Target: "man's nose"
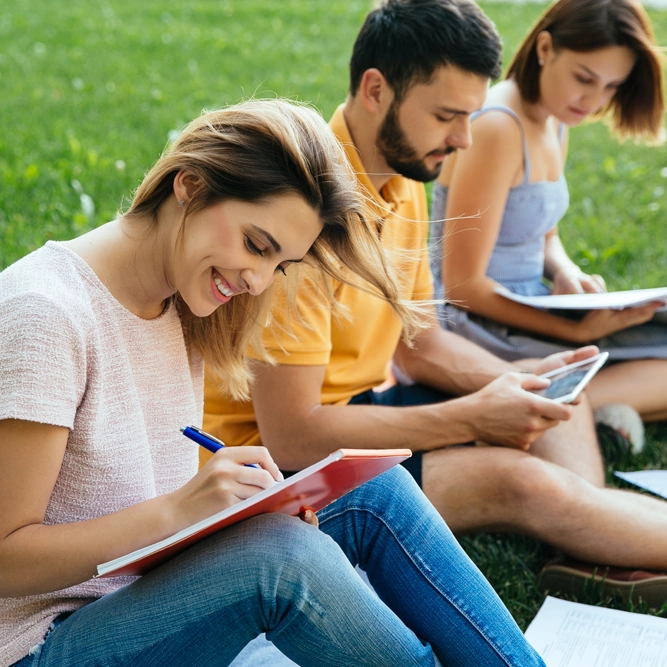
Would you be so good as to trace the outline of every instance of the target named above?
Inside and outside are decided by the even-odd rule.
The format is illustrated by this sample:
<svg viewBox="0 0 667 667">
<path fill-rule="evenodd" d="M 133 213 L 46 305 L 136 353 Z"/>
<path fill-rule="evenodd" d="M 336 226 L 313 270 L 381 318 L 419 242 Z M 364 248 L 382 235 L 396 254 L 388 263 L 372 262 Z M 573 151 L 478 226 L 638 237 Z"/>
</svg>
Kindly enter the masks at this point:
<svg viewBox="0 0 667 667">
<path fill-rule="evenodd" d="M 469 116 L 464 117 L 458 117 L 452 129 L 447 138 L 447 145 L 457 149 L 468 149 L 472 144 L 471 126 Z"/>
</svg>

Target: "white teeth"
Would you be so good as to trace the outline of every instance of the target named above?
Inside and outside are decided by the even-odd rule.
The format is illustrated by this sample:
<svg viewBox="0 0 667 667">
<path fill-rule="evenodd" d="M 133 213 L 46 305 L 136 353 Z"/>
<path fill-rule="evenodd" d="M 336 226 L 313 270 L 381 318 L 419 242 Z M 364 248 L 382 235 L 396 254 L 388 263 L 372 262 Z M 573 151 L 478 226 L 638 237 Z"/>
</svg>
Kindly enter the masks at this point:
<svg viewBox="0 0 667 667">
<path fill-rule="evenodd" d="M 233 296 L 234 292 L 224 287 L 220 279 L 216 277 L 214 277 L 214 281 L 219 292 L 224 295 L 224 296 L 229 297 Z"/>
</svg>

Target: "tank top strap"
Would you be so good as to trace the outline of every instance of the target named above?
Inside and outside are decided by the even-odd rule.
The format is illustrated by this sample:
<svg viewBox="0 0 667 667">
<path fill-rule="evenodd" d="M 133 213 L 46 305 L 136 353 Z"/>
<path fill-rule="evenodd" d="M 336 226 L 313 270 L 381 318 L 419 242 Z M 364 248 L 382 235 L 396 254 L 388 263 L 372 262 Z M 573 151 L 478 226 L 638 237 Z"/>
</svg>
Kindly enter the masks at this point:
<svg viewBox="0 0 667 667">
<path fill-rule="evenodd" d="M 560 124 L 559 122 L 558 135 L 558 140 L 560 145 L 562 145 L 565 133 L 566 126 L 565 123 L 561 122 Z"/>
<path fill-rule="evenodd" d="M 530 179 L 530 159 L 527 140 L 521 120 L 515 111 L 503 105 L 487 106 L 470 116 L 472 120 L 490 111 L 500 111 L 506 113 L 514 119 L 520 128 L 521 133 L 524 158 L 524 177 L 521 184 L 522 185 L 528 184 Z M 561 133 L 564 131 L 561 128 Z"/>
</svg>

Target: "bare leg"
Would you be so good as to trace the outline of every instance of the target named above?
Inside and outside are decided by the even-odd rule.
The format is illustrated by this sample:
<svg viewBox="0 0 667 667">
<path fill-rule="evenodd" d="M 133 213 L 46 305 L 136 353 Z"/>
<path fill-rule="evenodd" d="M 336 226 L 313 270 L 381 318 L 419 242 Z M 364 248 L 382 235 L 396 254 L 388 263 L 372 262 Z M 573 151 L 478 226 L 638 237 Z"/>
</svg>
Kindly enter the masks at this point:
<svg viewBox="0 0 667 667">
<path fill-rule="evenodd" d="M 539 458 L 556 464 L 575 473 L 595 486 L 603 487 L 605 483 L 604 465 L 598 443 L 590 405 L 587 396 L 582 396 L 579 403 L 575 408 L 572 418 L 566 422 L 562 422 L 556 427 L 549 430 L 531 446 L 530 453 Z"/>
<path fill-rule="evenodd" d="M 608 403 L 626 403 L 636 409 L 644 421 L 654 421 L 667 419 L 667 360 L 659 359 L 647 359 L 617 363 L 602 369 L 592 380 L 588 388 L 588 393 L 593 409 Z"/>
<path fill-rule="evenodd" d="M 503 531 L 525 533 L 549 543 L 570 556 L 591 562 L 617 566 L 661 570 L 667 570 L 667 503 L 641 494 L 596 486 L 569 470 L 527 453 L 499 447 L 460 447 L 443 449 L 428 453 L 424 458 L 423 483 L 425 493 L 455 533 L 483 531 Z"/>
</svg>

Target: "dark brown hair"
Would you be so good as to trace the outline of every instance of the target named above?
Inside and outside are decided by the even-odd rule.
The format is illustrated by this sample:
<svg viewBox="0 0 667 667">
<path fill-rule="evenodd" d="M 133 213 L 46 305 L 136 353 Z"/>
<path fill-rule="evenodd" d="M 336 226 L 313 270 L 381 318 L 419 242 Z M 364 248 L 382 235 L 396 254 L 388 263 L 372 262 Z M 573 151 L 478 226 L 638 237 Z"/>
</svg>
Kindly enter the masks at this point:
<svg viewBox="0 0 667 667">
<path fill-rule="evenodd" d="M 515 80 L 521 94 L 526 101 L 534 103 L 540 99 L 539 79 L 540 71 L 536 50 L 537 36 L 544 31 L 550 32 L 555 50 L 566 49 L 577 52 L 588 52 L 612 46 L 625 46 L 635 54 L 636 60 L 630 75 L 621 85 L 605 109 L 601 110 L 600 115 L 610 115 L 612 129 L 620 138 L 629 137 L 655 142 L 661 139 L 664 105 L 662 81 L 662 57 L 656 45 L 650 20 L 640 3 L 635 0 L 559 0 L 544 13 L 520 46 L 511 63 L 506 76 Z"/>
<path fill-rule="evenodd" d="M 354 44 L 350 65 L 350 93 L 354 96 L 358 90 L 364 71 L 377 67 L 391 87 L 397 99 L 401 99 L 413 84 L 429 82 L 438 67 L 451 64 L 465 71 L 496 80 L 501 75 L 501 41 L 493 23 L 472 0 L 386 0 L 378 7 L 369 13 Z"/>
</svg>

